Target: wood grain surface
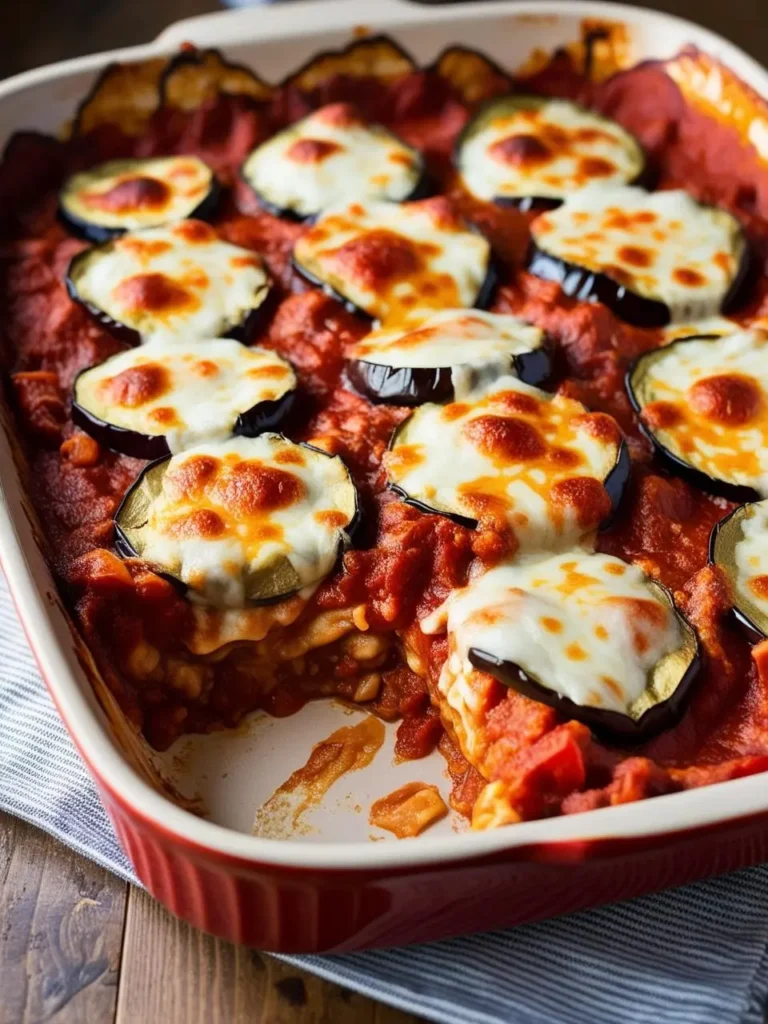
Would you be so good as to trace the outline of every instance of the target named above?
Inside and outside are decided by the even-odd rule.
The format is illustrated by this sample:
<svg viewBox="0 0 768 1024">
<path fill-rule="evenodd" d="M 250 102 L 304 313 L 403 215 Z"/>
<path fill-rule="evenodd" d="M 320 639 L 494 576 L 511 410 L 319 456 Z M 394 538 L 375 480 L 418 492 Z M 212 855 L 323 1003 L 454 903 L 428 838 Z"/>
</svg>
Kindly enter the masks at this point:
<svg viewBox="0 0 768 1024">
<path fill-rule="evenodd" d="M 0 1024 L 246 1024 L 416 1024 L 417 1018 L 385 1007 L 289 967 L 270 957 L 205 936 L 175 919 L 143 892 L 132 888 L 31 827 L 0 813 Z M 218 9 L 213 0 L 0 0 L 0 78 L 61 58 L 148 41 L 172 21 Z M 646 0 L 647 5 L 693 19 L 727 36 L 763 62 L 768 62 L 768 18 L 763 0 Z"/>
<path fill-rule="evenodd" d="M 28 825 L 0 812 L 0 1024 L 255 1024 L 418 1024 L 418 1019 L 311 976 L 266 955 L 210 937 L 176 919 L 142 890 L 132 887 Z"/>
</svg>

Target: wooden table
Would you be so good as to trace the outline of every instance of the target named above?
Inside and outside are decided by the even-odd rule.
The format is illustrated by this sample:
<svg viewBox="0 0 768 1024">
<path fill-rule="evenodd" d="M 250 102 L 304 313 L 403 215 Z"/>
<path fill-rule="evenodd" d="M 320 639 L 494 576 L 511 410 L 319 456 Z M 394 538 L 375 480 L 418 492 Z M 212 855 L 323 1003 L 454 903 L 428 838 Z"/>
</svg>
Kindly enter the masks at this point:
<svg viewBox="0 0 768 1024">
<path fill-rule="evenodd" d="M 416 1017 L 393 1010 L 286 966 L 267 956 L 214 939 L 176 920 L 145 893 L 130 886 L 32 828 L 0 813 L 0 1024 L 79 1024 L 246 1024 L 416 1024 Z M 217 9 L 213 0 L 20 0 L 3 4 L 3 27 L 0 33 L 0 77 L 66 57 L 147 41 L 173 20 Z M 763 0 L 643 0 L 646 4 L 696 20 L 730 37 L 763 62 L 768 61 L 768 19 L 760 17 Z"/>
</svg>

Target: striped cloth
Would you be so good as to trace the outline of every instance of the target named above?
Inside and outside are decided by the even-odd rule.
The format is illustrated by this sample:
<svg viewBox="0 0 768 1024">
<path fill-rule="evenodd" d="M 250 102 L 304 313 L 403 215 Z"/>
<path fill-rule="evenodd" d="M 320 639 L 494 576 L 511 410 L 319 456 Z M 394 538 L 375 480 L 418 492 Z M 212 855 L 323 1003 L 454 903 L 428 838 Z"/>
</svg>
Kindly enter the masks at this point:
<svg viewBox="0 0 768 1024">
<path fill-rule="evenodd" d="M 768 866 L 633 901 L 511 930 L 404 949 L 335 956 L 285 957 L 289 962 L 372 997 L 444 1024 L 763 1024 L 768 983 Z M 131 866 L 120 849 L 88 775 L 48 697 L 20 629 L 4 581 L 0 580 L 0 807 L 36 825 L 123 878 L 135 882 Z"/>
</svg>

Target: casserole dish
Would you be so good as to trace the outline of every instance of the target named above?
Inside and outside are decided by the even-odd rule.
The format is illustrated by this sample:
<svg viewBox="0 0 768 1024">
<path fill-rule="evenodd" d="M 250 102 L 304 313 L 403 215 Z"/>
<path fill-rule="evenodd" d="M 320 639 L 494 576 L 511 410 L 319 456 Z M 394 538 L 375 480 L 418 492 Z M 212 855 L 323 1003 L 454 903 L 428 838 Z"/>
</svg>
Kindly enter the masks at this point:
<svg viewBox="0 0 768 1024">
<path fill-rule="evenodd" d="M 757 862 L 765 855 L 768 813 L 760 777 L 749 777 L 678 794 L 480 834 L 453 835 L 448 822 L 442 830 L 410 844 L 368 843 L 356 813 L 318 811 L 311 824 L 318 830 L 295 843 L 249 835 L 254 810 L 297 765 L 292 752 L 324 737 L 341 710 L 312 705 L 284 724 L 261 720 L 234 737 L 213 736 L 185 740 L 183 748 L 162 757 L 148 750 L 125 721 L 61 606 L 40 549 L 34 515 L 23 493 L 23 462 L 8 424 L 2 444 L 4 502 L 0 536 L 3 563 L 24 624 L 54 699 L 94 775 L 123 845 L 148 888 L 177 914 L 217 934 L 279 952 L 341 950 L 432 939 L 468 930 L 502 926 L 624 897 Z M 458 39 L 506 66 L 520 66 L 535 52 L 576 44 L 610 22 L 604 58 L 620 69 L 644 59 L 670 57 L 691 42 L 733 71 L 757 93 L 768 94 L 768 78 L 749 58 L 708 32 L 661 15 L 614 6 L 543 3 L 428 9 L 390 2 L 366 8 L 370 25 L 353 26 L 354 6 L 334 3 L 302 6 L 302 25 L 323 29 L 298 36 L 293 30 L 298 7 L 212 16 L 174 26 L 148 47 L 90 58 L 20 76 L 0 91 L 0 127 L 5 134 L 21 125 L 43 131 L 56 131 L 108 61 L 148 59 L 172 52 L 183 40 L 220 46 L 232 61 L 256 67 L 265 78 L 278 79 L 315 53 L 344 45 L 352 30 L 387 32 L 425 63 Z M 753 96 L 717 64 L 680 63 L 681 88 L 739 127 L 759 150 L 766 127 Z M 374 764 L 354 777 L 355 801 L 381 795 L 386 787 Z M 398 766 L 399 780 L 440 782 L 440 762 L 427 761 Z M 258 772 L 251 752 L 259 746 Z"/>
</svg>

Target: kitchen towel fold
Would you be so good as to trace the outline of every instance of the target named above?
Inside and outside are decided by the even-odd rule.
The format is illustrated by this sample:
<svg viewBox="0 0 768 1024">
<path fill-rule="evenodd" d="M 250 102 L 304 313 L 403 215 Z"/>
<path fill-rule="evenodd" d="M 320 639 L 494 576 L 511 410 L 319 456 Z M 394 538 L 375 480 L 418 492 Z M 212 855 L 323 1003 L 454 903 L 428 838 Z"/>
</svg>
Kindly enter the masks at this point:
<svg viewBox="0 0 768 1024">
<path fill-rule="evenodd" d="M 763 1024 L 768 986 L 768 866 L 633 901 L 506 931 L 472 936 L 416 947 L 337 956 L 284 957 L 289 962 L 369 996 L 445 1024 Z M 136 882 L 130 865 L 120 848 L 88 774 L 49 699 L 19 625 L 4 580 L 0 579 L 0 808 L 33 823 L 125 879 Z"/>
</svg>

